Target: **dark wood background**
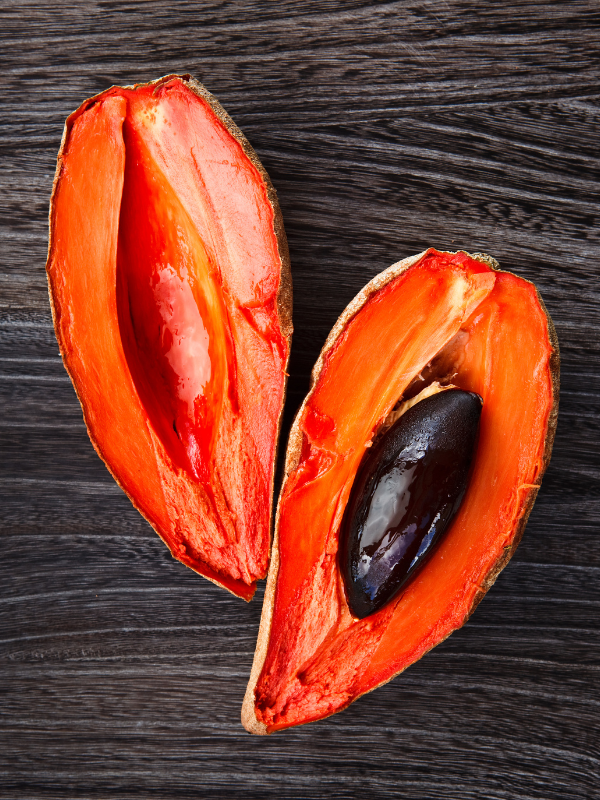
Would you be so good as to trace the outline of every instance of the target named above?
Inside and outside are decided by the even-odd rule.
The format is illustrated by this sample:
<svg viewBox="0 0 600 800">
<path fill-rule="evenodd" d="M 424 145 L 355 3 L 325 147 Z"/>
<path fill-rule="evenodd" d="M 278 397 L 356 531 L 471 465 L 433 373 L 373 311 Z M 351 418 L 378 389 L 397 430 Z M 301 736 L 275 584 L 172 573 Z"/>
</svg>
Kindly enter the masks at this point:
<svg viewBox="0 0 600 800">
<path fill-rule="evenodd" d="M 392 798 L 591 800 L 599 796 L 600 554 L 600 321 L 598 200 L 600 184 L 600 7 L 598 0 L 475 2 L 460 0 L 277 2 L 47 2 L 2 0 L 0 7 L 0 449 L 0 797 L 5 798 Z M 556 323 L 563 358 L 561 410 L 554 455 L 520 550 L 467 625 L 396 680 L 329 720 L 265 739 L 246 735 L 238 719 L 259 620 L 262 592 L 247 606 L 178 564 L 116 486 L 91 446 L 53 335 L 45 281 L 48 200 L 64 118 L 86 98 L 112 85 L 145 81 L 170 72 L 191 72 L 218 97 L 255 146 L 279 193 L 291 249 L 295 296 L 295 329 L 286 422 L 306 392 L 310 369 L 336 317 L 364 283 L 391 263 L 428 247 L 489 252 L 506 267 L 536 282 Z"/>
</svg>

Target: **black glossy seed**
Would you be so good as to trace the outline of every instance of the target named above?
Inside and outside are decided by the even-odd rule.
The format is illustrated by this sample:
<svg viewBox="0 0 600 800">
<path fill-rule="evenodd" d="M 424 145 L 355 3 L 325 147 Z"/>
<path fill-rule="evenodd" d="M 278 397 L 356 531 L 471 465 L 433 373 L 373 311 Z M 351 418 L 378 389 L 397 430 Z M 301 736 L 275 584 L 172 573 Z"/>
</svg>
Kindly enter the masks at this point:
<svg viewBox="0 0 600 800">
<path fill-rule="evenodd" d="M 380 609 L 398 593 L 423 565 L 458 511 L 467 488 L 471 465 L 476 448 L 482 405 L 479 395 L 457 389 L 448 389 L 424 399 L 408 410 L 367 453 L 358 470 L 341 527 L 340 564 L 350 610 L 357 618 L 363 618 Z"/>
</svg>

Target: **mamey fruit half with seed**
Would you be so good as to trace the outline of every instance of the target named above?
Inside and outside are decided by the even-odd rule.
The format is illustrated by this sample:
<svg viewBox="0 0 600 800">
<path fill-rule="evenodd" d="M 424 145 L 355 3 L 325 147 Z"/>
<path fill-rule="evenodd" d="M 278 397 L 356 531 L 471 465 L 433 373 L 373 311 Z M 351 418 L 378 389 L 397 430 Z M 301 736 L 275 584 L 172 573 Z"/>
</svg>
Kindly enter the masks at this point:
<svg viewBox="0 0 600 800">
<path fill-rule="evenodd" d="M 214 98 L 190 76 L 168 76 L 153 83 L 125 88 L 114 87 L 87 101 L 68 118 L 59 155 L 50 211 L 50 242 L 47 268 L 56 333 L 63 358 L 81 402 L 90 439 L 120 485 L 180 561 L 237 595 L 250 600 L 268 564 L 275 451 L 283 403 L 291 334 L 291 283 L 287 245 L 275 191 L 249 143 Z"/>
<path fill-rule="evenodd" d="M 553 325 L 533 284 L 504 271 L 488 256 L 428 251 L 391 267 L 369 283 L 348 307 L 332 331 L 313 371 L 312 386 L 292 426 L 276 520 L 276 532 L 255 659 L 241 717 L 249 732 L 264 734 L 329 716 L 399 673 L 464 623 L 518 545 L 550 456 L 558 412 L 558 347 Z"/>
</svg>

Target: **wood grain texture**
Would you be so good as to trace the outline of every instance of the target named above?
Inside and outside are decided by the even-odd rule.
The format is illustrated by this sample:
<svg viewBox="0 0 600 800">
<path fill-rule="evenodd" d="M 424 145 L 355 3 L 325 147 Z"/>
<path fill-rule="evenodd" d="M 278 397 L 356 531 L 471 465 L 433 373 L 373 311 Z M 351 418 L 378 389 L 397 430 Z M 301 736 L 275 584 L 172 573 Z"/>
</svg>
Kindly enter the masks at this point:
<svg viewBox="0 0 600 800">
<path fill-rule="evenodd" d="M 378 798 L 528 800 L 588 800 L 600 795 L 600 535 L 600 290 L 600 223 L 600 8 L 596 0 L 477 2 L 466 0 L 372 3 L 363 0 L 304 2 L 44 2 L 5 0 L 0 6 L 0 58 L 3 86 L 0 120 L 0 542 L 0 796 L 13 799 L 120 798 Z M 296 308 L 286 427 L 307 389 L 310 369 L 338 313 L 367 281 L 390 264 L 429 246 L 485 252 L 538 285 L 557 327 L 562 353 L 561 409 L 554 455 L 519 551 L 467 625 L 396 680 L 329 720 L 267 739 L 248 737 L 238 720 L 258 626 L 261 593 L 250 605 L 233 599 L 177 563 L 116 486 L 88 441 L 78 404 L 61 362 L 52 330 L 44 272 L 48 200 L 64 118 L 87 97 L 115 84 L 146 81 L 170 72 L 191 72 L 214 93 L 251 141 L 278 190 L 291 249 Z"/>
</svg>

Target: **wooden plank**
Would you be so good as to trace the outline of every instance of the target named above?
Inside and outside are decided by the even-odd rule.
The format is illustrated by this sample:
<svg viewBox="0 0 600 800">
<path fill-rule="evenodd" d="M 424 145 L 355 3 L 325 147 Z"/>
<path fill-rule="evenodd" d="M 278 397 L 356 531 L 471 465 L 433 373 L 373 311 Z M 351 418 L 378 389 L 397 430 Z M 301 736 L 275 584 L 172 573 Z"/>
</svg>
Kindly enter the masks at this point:
<svg viewBox="0 0 600 800">
<path fill-rule="evenodd" d="M 399 2 L 189 2 L 167 6 L 158 2 L 4 0 L 0 12 L 3 90 L 0 120 L 0 497 L 0 795 L 9 798 L 323 798 L 488 798 L 495 800 L 589 800 L 599 794 L 600 556 L 600 383 L 599 198 L 600 180 L 600 8 L 596 1 L 488 3 L 422 0 Z M 148 80 L 170 72 L 192 72 L 219 98 L 255 146 L 278 190 L 292 253 L 295 332 L 283 436 L 308 386 L 310 369 L 336 317 L 364 283 L 391 263 L 429 246 L 485 252 L 538 285 L 557 326 L 563 358 L 561 412 L 554 456 L 519 551 L 468 624 L 399 678 L 329 720 L 268 739 L 250 738 L 239 725 L 240 704 L 250 667 L 263 589 L 249 606 L 225 594 L 176 562 L 112 480 L 87 438 L 78 402 L 57 354 L 46 290 L 47 206 L 64 119 L 81 101 L 113 84 Z"/>
</svg>

